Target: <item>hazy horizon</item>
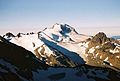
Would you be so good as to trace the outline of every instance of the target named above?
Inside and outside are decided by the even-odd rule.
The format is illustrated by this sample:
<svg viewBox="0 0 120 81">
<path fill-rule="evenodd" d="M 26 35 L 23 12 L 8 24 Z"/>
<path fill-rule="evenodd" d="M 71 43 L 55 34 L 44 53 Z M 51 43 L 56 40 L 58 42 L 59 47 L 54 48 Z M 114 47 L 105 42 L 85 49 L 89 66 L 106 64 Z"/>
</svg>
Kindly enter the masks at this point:
<svg viewBox="0 0 120 81">
<path fill-rule="evenodd" d="M 45 28 L 45 27 L 49 27 L 48 28 L 52 26 L 56 23 L 63 23 L 68 24 L 73 27 L 80 33 L 86 34 L 88 35 L 92 35 L 100 31 L 102 31 L 111 36 L 112 35 L 120 35 L 120 31 L 119 33 L 120 27 L 120 0 L 58 0 L 60 1 L 54 0 L 12 0 L 0 0 L 0 35 L 3 34 L 5 34 L 7 32 L 11 32 L 15 33 L 22 32 L 39 31 Z"/>
<path fill-rule="evenodd" d="M 111 27 L 111 29 L 109 27 L 92 27 L 90 29 L 87 29 L 87 27 L 79 27 L 77 28 L 77 27 L 74 27 L 76 31 L 78 32 L 79 34 L 92 35 L 92 36 L 98 33 L 98 32 L 103 32 L 108 35 L 107 36 L 117 36 L 120 35 L 120 33 L 118 33 L 119 32 L 119 29 L 120 27 Z M 6 33 L 11 32 L 11 33 L 15 34 L 15 35 L 19 33 L 30 33 L 30 32 L 35 32 L 35 33 L 44 30 L 44 28 L 46 28 L 46 27 L 39 27 L 39 28 L 37 28 L 35 27 L 35 28 L 33 27 L 33 28 L 28 28 L 28 29 L 24 30 L 24 28 L 23 29 L 21 28 L 20 29 L 18 28 L 18 29 L 9 29 L 9 28 L 8 29 L 2 30 L 2 32 L 0 32 L 0 35 L 3 35 L 6 34 Z M 48 27 L 47 28 L 49 28 L 52 27 L 53 25 L 50 26 Z M 110 34 L 109 31 L 112 31 Z M 92 31 L 92 32 L 89 32 L 89 31 Z M 69 24 L 71 26 L 71 25 Z M 108 30 L 110 30 L 108 31 Z M 73 26 L 72 26 L 73 27 Z"/>
</svg>

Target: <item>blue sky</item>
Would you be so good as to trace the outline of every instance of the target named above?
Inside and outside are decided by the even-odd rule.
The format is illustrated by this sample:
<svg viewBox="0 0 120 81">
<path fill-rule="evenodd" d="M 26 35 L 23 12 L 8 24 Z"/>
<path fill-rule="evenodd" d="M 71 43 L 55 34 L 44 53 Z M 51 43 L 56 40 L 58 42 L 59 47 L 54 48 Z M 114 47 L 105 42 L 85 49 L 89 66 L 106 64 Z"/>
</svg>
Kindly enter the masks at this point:
<svg viewBox="0 0 120 81">
<path fill-rule="evenodd" d="M 89 34 L 93 34 L 99 31 L 103 31 L 107 33 L 108 35 L 113 34 L 115 35 L 120 34 L 119 29 L 120 31 L 120 0 L 0 0 L 0 34 L 2 34 L 9 31 L 18 32 L 18 31 L 22 32 L 33 31 L 39 31 L 45 28 L 46 27 L 51 27 L 53 24 L 58 23 L 65 23 L 70 25 L 76 28 L 79 33 Z"/>
</svg>

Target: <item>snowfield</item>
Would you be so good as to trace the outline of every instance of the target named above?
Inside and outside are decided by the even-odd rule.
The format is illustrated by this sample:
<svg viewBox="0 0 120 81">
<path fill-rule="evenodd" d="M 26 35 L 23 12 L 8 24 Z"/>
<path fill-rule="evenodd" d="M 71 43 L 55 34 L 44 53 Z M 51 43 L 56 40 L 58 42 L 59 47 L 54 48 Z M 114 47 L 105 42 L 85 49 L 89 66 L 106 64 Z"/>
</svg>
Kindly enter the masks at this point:
<svg viewBox="0 0 120 81">
<path fill-rule="evenodd" d="M 58 24 L 56 23 L 53 27 L 44 29 L 44 30 L 37 33 L 31 34 L 20 34 L 20 37 L 16 36 L 16 37 L 9 38 L 11 42 L 19 46 L 21 46 L 35 54 L 35 49 L 39 48 L 40 47 L 45 44 L 46 45 L 50 46 L 61 52 L 70 58 L 75 62 L 79 64 L 84 63 L 81 59 L 85 60 L 85 55 L 84 57 L 85 50 L 87 47 L 87 43 L 83 42 L 82 44 L 82 41 L 84 41 L 89 38 L 90 38 L 90 36 L 79 34 L 75 31 L 75 29 L 70 26 L 66 24 Z M 46 50 L 46 52 L 47 54 L 51 54 L 50 49 L 48 50 Z M 40 51 L 42 48 L 39 49 L 39 50 Z M 44 48 L 48 49 L 47 47 Z M 4 37 L 7 38 L 7 36 Z M 49 56 L 51 55 L 47 55 Z"/>
<path fill-rule="evenodd" d="M 118 81 L 120 80 L 120 41 L 113 39 L 109 38 L 102 32 L 100 32 L 94 36 L 90 36 L 82 34 L 77 33 L 77 32 L 74 28 L 69 25 L 65 24 L 61 24 L 55 23 L 52 27 L 48 28 L 46 28 L 42 31 L 28 33 L 27 34 L 21 33 L 14 35 L 10 32 L 3 36 L 4 37 L 0 36 L 0 53 L 1 51 L 0 58 L 0 81 L 52 81 L 115 81 L 113 80 Z"/>
</svg>

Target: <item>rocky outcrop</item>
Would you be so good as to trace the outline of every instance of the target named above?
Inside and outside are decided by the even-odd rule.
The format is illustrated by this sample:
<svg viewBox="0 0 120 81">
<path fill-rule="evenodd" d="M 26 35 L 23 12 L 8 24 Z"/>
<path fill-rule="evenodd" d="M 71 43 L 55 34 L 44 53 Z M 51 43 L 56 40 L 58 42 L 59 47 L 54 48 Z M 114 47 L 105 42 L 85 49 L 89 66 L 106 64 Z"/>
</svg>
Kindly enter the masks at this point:
<svg viewBox="0 0 120 81">
<path fill-rule="evenodd" d="M 119 61 L 120 55 L 120 45 L 119 41 L 115 40 L 116 39 L 109 38 L 103 33 L 99 32 L 101 33 L 96 34 L 89 42 L 88 47 L 86 50 L 86 54 L 87 64 L 93 65 L 96 66 L 101 66 L 108 65 L 112 67 L 119 68 L 120 70 L 120 59 Z"/>
<path fill-rule="evenodd" d="M 2 36 L 8 40 L 11 40 L 13 36 L 14 37 L 16 36 L 9 32 L 4 35 Z"/>
<path fill-rule="evenodd" d="M 15 37 L 14 42 L 16 42 L 16 41 L 22 45 L 20 46 L 24 45 L 21 47 L 9 42 L 9 41 L 0 36 L 0 81 L 46 81 L 57 80 L 64 81 L 68 80 L 73 81 L 77 81 L 81 80 L 88 81 L 115 81 L 113 80 L 119 81 L 120 77 L 120 49 L 120 42 L 116 40 L 107 37 L 104 33 L 101 32 L 97 34 L 92 38 L 90 38 L 85 41 L 79 42 L 79 39 L 77 42 L 61 42 L 55 41 L 51 39 L 47 40 L 47 35 L 40 36 L 37 34 L 32 33 L 24 34 L 20 33 Z M 86 54 L 85 52 L 86 60 L 86 65 L 82 57 L 80 56 L 79 56 L 77 52 L 79 49 L 80 46 L 82 50 L 78 53 L 80 53 L 84 54 L 84 50 L 86 49 Z M 67 29 L 63 27 L 61 31 L 71 32 L 69 28 Z M 70 44 L 72 45 L 68 45 L 69 49 L 67 47 L 66 47 L 59 44 L 63 44 L 64 43 L 64 45 Z M 25 50 L 28 48 L 23 48 L 25 44 L 27 47 L 31 49 Z M 69 50 L 71 49 L 76 49 L 77 47 L 78 45 L 78 49 L 74 52 L 73 50 Z M 56 35 L 55 33 L 54 37 L 52 33 L 53 38 L 57 39 Z M 75 38 L 79 38 L 78 34 Z M 73 34 L 73 40 L 74 38 L 75 34 L 74 36 Z M 64 34 L 66 33 L 61 32 Z M 64 25 L 67 26 L 69 25 Z"/>
<path fill-rule="evenodd" d="M 32 80 L 33 74 L 32 76 L 32 71 L 37 71 L 37 69 L 43 69 L 43 70 L 47 69 L 48 66 L 44 63 L 36 58 L 33 53 L 32 53 L 29 51 L 28 51 L 21 47 L 11 43 L 7 40 L 0 36 L 0 80 L 3 81 L 23 81 L 24 77 L 25 78 L 28 80 Z"/>
<path fill-rule="evenodd" d="M 99 45 L 107 41 L 107 37 L 103 32 L 99 32 L 99 33 L 95 35 L 92 39 L 89 44 L 89 47 L 91 47 Z"/>
<path fill-rule="evenodd" d="M 48 46 L 44 45 L 43 45 L 39 47 L 34 50 L 36 57 L 40 59 L 41 60 L 42 60 L 47 64 L 51 66 L 60 67 L 60 66 L 63 67 L 61 66 L 66 67 L 75 67 L 76 66 L 75 63 L 66 56 L 59 51 L 51 47 L 49 48 Z"/>
</svg>

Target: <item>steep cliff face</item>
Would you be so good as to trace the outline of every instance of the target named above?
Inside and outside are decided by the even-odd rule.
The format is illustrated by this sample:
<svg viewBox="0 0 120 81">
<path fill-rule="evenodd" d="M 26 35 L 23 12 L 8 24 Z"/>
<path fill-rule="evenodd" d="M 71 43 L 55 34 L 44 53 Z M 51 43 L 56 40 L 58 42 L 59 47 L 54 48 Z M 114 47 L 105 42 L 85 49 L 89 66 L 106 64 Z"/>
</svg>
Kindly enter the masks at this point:
<svg viewBox="0 0 120 81">
<path fill-rule="evenodd" d="M 102 32 L 99 33 L 94 36 L 93 37 L 77 33 L 74 28 L 66 24 L 56 24 L 51 28 L 47 28 L 44 30 L 40 32 L 36 33 L 31 33 L 23 34 L 25 33 L 20 33 L 15 36 L 11 33 L 8 33 L 2 37 L 0 35 L 0 81 L 49 81 L 54 80 L 67 81 L 77 81 L 81 80 L 88 81 L 114 81 L 114 80 L 118 81 L 120 78 L 120 73 L 119 75 L 120 69 L 120 41 L 110 38 L 109 38 Z"/>
<path fill-rule="evenodd" d="M 119 61 L 120 55 L 120 42 L 117 40 L 110 38 L 108 38 L 105 34 L 100 32 L 101 33 L 96 34 L 91 40 L 88 45 L 88 48 L 86 50 L 87 57 L 86 57 L 87 59 L 87 63 L 93 65 L 98 66 L 96 65 L 103 66 L 101 65 L 106 65 L 106 64 L 111 66 L 113 67 L 120 68 L 120 59 Z"/>
<path fill-rule="evenodd" d="M 79 46 L 78 43 L 82 41 L 87 39 L 90 36 L 79 34 L 77 33 L 74 28 L 66 24 L 56 24 L 52 26 L 54 27 L 44 29 L 44 30 L 37 33 L 31 33 L 23 34 L 25 33 L 20 33 L 13 37 L 9 37 L 8 34 L 4 35 L 4 39 L 5 38 L 11 42 L 28 50 L 32 52 L 38 59 L 43 61 L 43 59 L 45 63 L 51 66 L 59 66 L 70 67 L 74 67 L 79 64 L 84 64 L 84 58 L 80 56 L 83 56 L 79 50 Z"/>
<path fill-rule="evenodd" d="M 0 76 L 1 76 L 0 80 L 3 81 L 17 81 L 32 80 L 32 71 L 37 71 L 37 69 L 47 69 L 48 66 L 41 61 L 37 59 L 34 55 L 34 54 L 29 51 L 28 51 L 21 47 L 11 43 L 7 40 L 0 36 Z"/>
<path fill-rule="evenodd" d="M 61 66 L 68 67 L 75 67 L 76 65 L 71 59 L 66 56 L 61 52 L 54 48 L 50 46 L 49 47 L 44 44 L 43 45 L 39 47 L 34 50 L 36 57 L 40 59 L 40 60 L 44 60 L 45 63 L 51 66 L 56 66 L 57 67 Z"/>
</svg>

